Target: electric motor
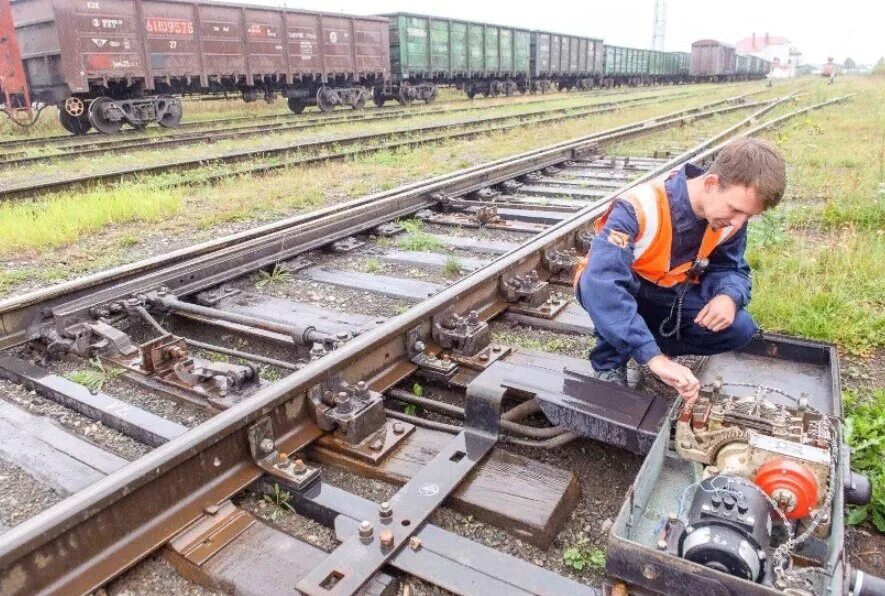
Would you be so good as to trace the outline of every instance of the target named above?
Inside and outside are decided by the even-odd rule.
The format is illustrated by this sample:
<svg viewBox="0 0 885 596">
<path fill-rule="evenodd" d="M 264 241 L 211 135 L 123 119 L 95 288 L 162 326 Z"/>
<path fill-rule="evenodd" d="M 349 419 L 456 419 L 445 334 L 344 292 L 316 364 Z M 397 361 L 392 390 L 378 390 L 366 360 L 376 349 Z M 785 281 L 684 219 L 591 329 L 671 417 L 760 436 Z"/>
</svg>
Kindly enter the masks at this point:
<svg viewBox="0 0 885 596">
<path fill-rule="evenodd" d="M 744 479 L 739 477 L 716 475 L 703 480 L 696 489 L 687 515 L 686 524 L 678 543 L 678 554 L 683 558 L 710 568 L 751 581 L 762 582 L 767 573 L 770 554 L 772 508 L 766 496 Z"/>
</svg>

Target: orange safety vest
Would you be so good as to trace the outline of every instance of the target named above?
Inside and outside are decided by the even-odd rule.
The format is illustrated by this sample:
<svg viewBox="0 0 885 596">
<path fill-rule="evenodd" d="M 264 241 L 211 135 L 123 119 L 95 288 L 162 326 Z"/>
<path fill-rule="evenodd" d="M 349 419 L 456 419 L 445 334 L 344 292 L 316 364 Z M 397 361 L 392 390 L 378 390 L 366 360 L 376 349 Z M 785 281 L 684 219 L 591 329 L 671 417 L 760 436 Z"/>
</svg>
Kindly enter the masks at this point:
<svg viewBox="0 0 885 596">
<path fill-rule="evenodd" d="M 621 198 L 633 206 L 640 227 L 633 248 L 634 261 L 631 267 L 635 273 L 646 280 L 663 287 L 671 287 L 686 281 L 696 283 L 700 280 L 690 278 L 688 274 L 694 263 L 688 262 L 671 269 L 670 262 L 673 230 L 671 221 L 670 206 L 664 183 L 665 178 L 660 178 L 651 182 L 637 186 Z M 706 259 L 716 247 L 729 238 L 735 230 L 730 226 L 716 232 L 708 225 L 705 231 L 696 260 Z M 573 286 L 577 288 L 580 278 L 589 263 L 589 253 L 579 262 L 573 280 Z M 601 233 L 614 204 L 614 203 L 593 223 L 597 235 Z"/>
</svg>

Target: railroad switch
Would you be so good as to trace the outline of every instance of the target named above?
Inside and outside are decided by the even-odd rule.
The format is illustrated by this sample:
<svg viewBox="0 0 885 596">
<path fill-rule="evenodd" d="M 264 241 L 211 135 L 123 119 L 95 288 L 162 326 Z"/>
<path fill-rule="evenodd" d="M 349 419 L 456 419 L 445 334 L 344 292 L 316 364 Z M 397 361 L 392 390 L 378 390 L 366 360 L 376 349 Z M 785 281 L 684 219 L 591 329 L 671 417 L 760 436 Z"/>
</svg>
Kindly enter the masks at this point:
<svg viewBox="0 0 885 596">
<path fill-rule="evenodd" d="M 272 423 L 270 417 L 264 417 L 248 429 L 247 434 L 251 453 L 256 464 L 271 476 L 285 482 L 289 486 L 297 490 L 303 490 L 321 478 L 319 468 L 308 466 L 302 459 L 291 460 L 288 456 L 277 449 Z"/>
</svg>

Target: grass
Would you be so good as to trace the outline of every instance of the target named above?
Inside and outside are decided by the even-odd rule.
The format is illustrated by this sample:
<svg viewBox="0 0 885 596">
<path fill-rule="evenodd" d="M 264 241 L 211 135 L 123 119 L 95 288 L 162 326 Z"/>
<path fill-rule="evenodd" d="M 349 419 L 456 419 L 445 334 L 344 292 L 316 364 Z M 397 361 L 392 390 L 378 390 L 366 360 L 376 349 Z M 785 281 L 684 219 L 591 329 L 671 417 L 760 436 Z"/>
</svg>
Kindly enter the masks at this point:
<svg viewBox="0 0 885 596">
<path fill-rule="evenodd" d="M 845 424 L 845 439 L 852 449 L 851 457 L 853 469 L 866 474 L 872 482 L 873 494 L 871 502 L 866 506 L 850 508 L 847 515 L 848 524 L 857 525 L 869 519 L 880 532 L 885 533 L 885 460 L 882 455 L 885 451 L 885 388 L 874 389 L 872 396 L 864 401 L 851 391 L 845 393 L 845 403 L 849 412 Z"/>
<path fill-rule="evenodd" d="M 588 537 L 582 533 L 576 542 L 571 546 L 565 549 L 563 553 L 563 561 L 565 565 L 577 571 L 582 571 L 586 569 L 596 570 L 600 570 L 604 568 L 606 563 L 606 553 L 603 549 L 591 547 Z"/>
<path fill-rule="evenodd" d="M 407 233 L 398 239 L 398 247 L 404 250 L 415 251 L 434 251 L 442 248 L 443 244 L 436 238 L 423 230 L 423 222 L 415 219 L 403 220 L 398 222 Z"/>
<path fill-rule="evenodd" d="M 51 199 L 0 203 L 0 257 L 40 249 L 52 248 L 72 243 L 111 225 L 124 222 L 150 223 L 160 221 L 177 214 L 183 207 L 184 189 L 160 190 L 137 184 L 110 188 L 98 187 L 78 193 L 73 192 Z"/>
<path fill-rule="evenodd" d="M 275 483 L 273 493 L 264 495 L 264 500 L 274 506 L 270 514 L 271 519 L 275 521 L 287 513 L 295 511 L 290 502 L 292 497 L 288 491 L 281 489 L 280 485 Z"/>
<path fill-rule="evenodd" d="M 455 276 L 460 275 L 461 271 L 462 265 L 460 261 L 457 257 L 452 256 L 448 256 L 444 264 L 443 270 L 445 275 L 450 276 Z"/>
<path fill-rule="evenodd" d="M 106 368 L 98 358 L 90 360 L 90 367 L 85 369 L 79 369 L 67 374 L 66 378 L 74 382 L 82 385 L 86 387 L 93 393 L 100 393 L 106 383 L 118 377 L 124 372 L 123 369 L 116 367 Z"/>
<path fill-rule="evenodd" d="M 364 272 L 372 274 L 377 273 L 382 270 L 382 264 L 378 259 L 374 258 L 370 258 L 365 262 L 364 267 Z"/>
<path fill-rule="evenodd" d="M 283 266 L 277 263 L 271 271 L 261 270 L 257 273 L 259 278 L 255 285 L 260 289 L 269 286 L 273 286 L 283 284 L 291 281 L 292 277 L 291 273 Z"/>
<path fill-rule="evenodd" d="M 885 348 L 885 211 L 885 175 L 885 113 L 879 108 L 885 100 L 885 82 L 862 79 L 850 82 L 862 91 L 851 103 L 817 111 L 766 135 L 781 146 L 788 161 L 788 190 L 780 207 L 751 223 L 747 257 L 754 274 L 754 296 L 749 308 L 760 324 L 768 329 L 837 343 L 843 351 L 864 356 Z"/>
</svg>

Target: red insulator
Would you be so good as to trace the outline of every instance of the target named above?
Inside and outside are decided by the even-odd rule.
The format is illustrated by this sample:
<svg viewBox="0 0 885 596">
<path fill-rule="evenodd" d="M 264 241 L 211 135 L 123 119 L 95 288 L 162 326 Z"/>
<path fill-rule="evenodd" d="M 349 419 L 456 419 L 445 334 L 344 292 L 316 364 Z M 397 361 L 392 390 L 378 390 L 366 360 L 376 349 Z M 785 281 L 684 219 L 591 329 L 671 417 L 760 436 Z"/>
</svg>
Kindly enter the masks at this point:
<svg viewBox="0 0 885 596">
<path fill-rule="evenodd" d="M 765 463 L 757 470 L 754 481 L 766 494 L 782 504 L 781 508 L 788 519 L 800 519 L 806 517 L 818 503 L 818 486 L 815 474 L 808 466 L 790 459 L 780 458 L 772 458 Z M 785 501 L 790 501 L 788 505 Z"/>
</svg>

